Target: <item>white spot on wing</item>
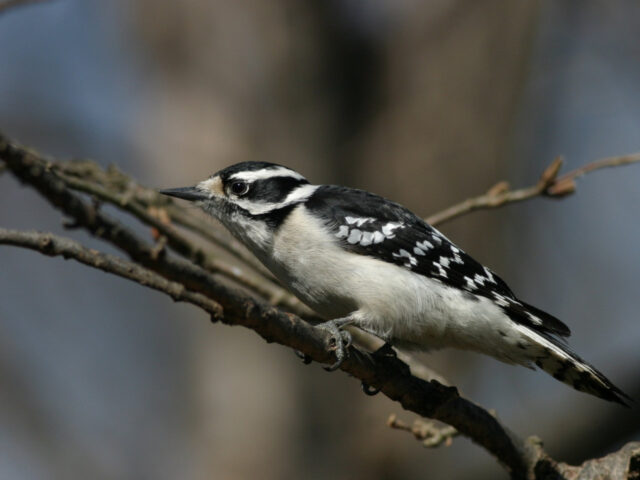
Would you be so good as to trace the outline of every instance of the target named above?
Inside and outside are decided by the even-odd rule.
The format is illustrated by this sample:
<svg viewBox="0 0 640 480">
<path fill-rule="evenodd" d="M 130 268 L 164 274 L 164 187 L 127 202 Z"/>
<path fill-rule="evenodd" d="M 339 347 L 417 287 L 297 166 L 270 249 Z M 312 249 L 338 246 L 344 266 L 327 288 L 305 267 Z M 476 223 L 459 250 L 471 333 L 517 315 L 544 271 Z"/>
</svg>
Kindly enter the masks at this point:
<svg viewBox="0 0 640 480">
<path fill-rule="evenodd" d="M 466 287 L 469 290 L 475 290 L 478 288 L 474 280 L 467 276 L 464 276 L 464 280 L 465 280 L 467 284 Z"/>
<path fill-rule="evenodd" d="M 359 243 L 362 237 L 362 233 L 361 231 L 357 229 L 352 229 L 354 230 L 351 230 L 347 239 L 347 243 L 354 244 Z"/>
<path fill-rule="evenodd" d="M 336 233 L 336 237 L 341 238 L 346 238 L 349 234 L 349 230 L 347 226 L 343 225 L 339 227 L 339 231 Z"/>
<path fill-rule="evenodd" d="M 376 231 L 374 232 L 373 233 L 373 243 L 376 244 L 381 243 L 383 240 L 384 242 L 385 236 L 380 231 Z"/>
<path fill-rule="evenodd" d="M 538 317 L 529 312 L 526 312 L 526 314 L 535 325 L 542 325 L 542 320 Z"/>
<path fill-rule="evenodd" d="M 407 262 L 404 263 L 404 266 L 408 268 L 417 265 L 417 261 L 415 257 L 412 256 L 409 252 L 404 249 L 400 249 L 397 253 L 393 253 L 392 256 L 396 258 L 407 258 Z"/>
<path fill-rule="evenodd" d="M 491 271 L 486 267 L 484 267 L 484 270 L 487 278 L 489 282 L 496 284 L 496 282 L 493 276 Z"/>
<path fill-rule="evenodd" d="M 393 238 L 394 234 L 394 230 L 395 230 L 402 226 L 402 223 L 390 222 L 384 225 L 383 225 L 381 229 L 382 233 L 385 237 L 392 238 Z"/>
<path fill-rule="evenodd" d="M 376 220 L 374 218 L 366 217 L 357 217 L 347 216 L 346 218 L 345 216 L 345 221 L 350 225 L 354 224 L 358 227 L 360 227 L 366 223 Z"/>
<path fill-rule="evenodd" d="M 428 250 L 434 248 L 434 245 L 430 242 L 428 240 L 424 240 L 421 242 L 416 242 L 416 247 L 422 250 Z"/>
<path fill-rule="evenodd" d="M 506 297 L 496 292 L 492 292 L 495 299 L 495 303 L 500 306 L 503 307 L 508 307 L 510 304 Z"/>
<path fill-rule="evenodd" d="M 433 264 L 433 265 L 437 267 L 438 271 L 436 274 L 442 277 L 447 278 L 447 273 L 446 271 L 440 263 L 434 261 Z"/>
<path fill-rule="evenodd" d="M 360 240 L 360 245 L 365 246 L 367 246 L 371 244 L 373 240 L 374 234 L 374 232 L 363 232 L 361 242 Z"/>
</svg>

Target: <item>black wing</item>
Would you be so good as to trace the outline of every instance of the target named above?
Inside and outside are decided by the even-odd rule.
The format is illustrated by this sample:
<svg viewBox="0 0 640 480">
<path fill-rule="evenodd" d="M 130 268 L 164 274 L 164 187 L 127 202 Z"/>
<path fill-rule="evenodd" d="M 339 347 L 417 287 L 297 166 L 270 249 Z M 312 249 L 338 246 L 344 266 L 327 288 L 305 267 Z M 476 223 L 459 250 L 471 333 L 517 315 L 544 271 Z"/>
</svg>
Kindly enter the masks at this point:
<svg viewBox="0 0 640 480">
<path fill-rule="evenodd" d="M 446 285 L 488 298 L 498 305 L 515 321 L 540 332 L 568 336 L 571 332 L 566 325 L 554 317 L 517 299 L 505 282 L 489 269 L 476 261 L 455 245 L 437 230 L 404 207 L 374 194 L 365 191 L 336 186 L 322 186 L 306 201 L 306 206 L 325 221 L 326 225 L 342 243 L 343 247 L 355 253 L 372 257 L 401 266 L 419 274 L 432 278 Z"/>
</svg>

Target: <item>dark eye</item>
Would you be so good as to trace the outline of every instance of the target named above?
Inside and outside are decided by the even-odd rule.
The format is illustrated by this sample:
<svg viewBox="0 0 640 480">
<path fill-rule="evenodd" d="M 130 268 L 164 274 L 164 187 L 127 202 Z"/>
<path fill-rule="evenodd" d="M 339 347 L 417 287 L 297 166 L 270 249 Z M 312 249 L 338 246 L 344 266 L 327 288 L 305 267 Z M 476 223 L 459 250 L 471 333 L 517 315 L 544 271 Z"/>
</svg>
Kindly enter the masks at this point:
<svg viewBox="0 0 640 480">
<path fill-rule="evenodd" d="M 239 196 L 241 196 L 247 193 L 249 189 L 249 184 L 245 182 L 237 181 L 232 183 L 230 189 L 233 194 Z"/>
</svg>

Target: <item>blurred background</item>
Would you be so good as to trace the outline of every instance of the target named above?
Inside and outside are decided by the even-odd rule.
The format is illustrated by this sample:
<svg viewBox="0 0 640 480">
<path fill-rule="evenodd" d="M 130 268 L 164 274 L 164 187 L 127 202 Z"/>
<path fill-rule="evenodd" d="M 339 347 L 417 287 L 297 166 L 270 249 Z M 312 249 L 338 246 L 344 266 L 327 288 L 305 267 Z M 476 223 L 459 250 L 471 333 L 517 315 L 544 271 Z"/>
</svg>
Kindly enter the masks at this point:
<svg viewBox="0 0 640 480">
<path fill-rule="evenodd" d="M 640 151 L 640 4 L 636 1 L 384 0 L 252 1 L 51 0 L 0 14 L 0 132 L 58 157 L 89 157 L 104 165 L 113 163 L 149 187 L 189 185 L 226 165 L 247 159 L 285 163 L 317 183 L 339 183 L 375 191 L 425 216 L 482 191 L 504 178 L 516 186 L 532 184 L 555 155 L 565 155 L 569 170 L 597 158 Z M 328 374 L 317 365 L 303 366 L 288 348 L 267 344 L 251 331 L 210 324 L 206 315 L 134 284 L 76 264 L 9 247 L 0 247 L 0 479 L 244 479 L 314 479 L 507 478 L 493 458 L 464 438 L 456 438 L 451 447 L 427 450 L 409 435 L 385 426 L 390 412 L 409 422 L 415 418 L 382 396 L 364 397 L 357 382 L 340 373 Z M 499 210 L 472 214 L 443 226 L 444 233 L 507 280 L 520 297 L 562 318 L 574 330 L 570 345 L 636 399 L 639 395 L 640 165 L 598 172 L 581 180 L 577 194 L 559 202 L 541 199 Z M 455 384 L 468 397 L 493 410 L 520 436 L 540 435 L 553 458 L 574 463 L 609 452 L 640 435 L 640 414 L 574 391 L 545 374 L 508 366 L 475 354 L 447 351 L 424 356 L 424 361 Z M 8 175 L 0 177 L 0 226 L 62 232 L 59 214 Z M 71 233 L 85 243 L 113 251 L 81 233 Z"/>
</svg>

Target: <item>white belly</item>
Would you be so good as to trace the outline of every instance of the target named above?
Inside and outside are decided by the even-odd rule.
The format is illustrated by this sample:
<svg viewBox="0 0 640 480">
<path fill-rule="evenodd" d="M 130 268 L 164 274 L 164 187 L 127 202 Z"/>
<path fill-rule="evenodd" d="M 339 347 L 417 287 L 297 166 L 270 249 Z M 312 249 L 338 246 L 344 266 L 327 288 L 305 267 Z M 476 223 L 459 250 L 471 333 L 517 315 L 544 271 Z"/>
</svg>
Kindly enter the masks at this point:
<svg viewBox="0 0 640 480">
<path fill-rule="evenodd" d="M 329 235 L 323 225 L 301 211 L 305 208 L 301 206 L 291 213 L 274 238 L 272 252 L 254 251 L 267 267 L 304 302 L 328 320 L 353 314 L 358 325 L 399 346 L 423 349 L 438 348 L 447 346 L 481 351 L 510 362 L 511 350 L 495 329 L 511 330 L 513 326 L 511 321 L 493 302 L 444 285 L 438 281 L 412 272 L 402 267 L 369 257 L 346 252 L 337 243 L 337 238 Z"/>
</svg>

